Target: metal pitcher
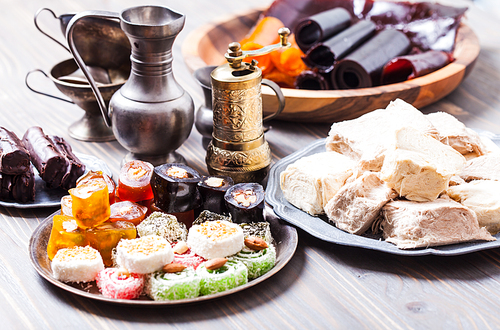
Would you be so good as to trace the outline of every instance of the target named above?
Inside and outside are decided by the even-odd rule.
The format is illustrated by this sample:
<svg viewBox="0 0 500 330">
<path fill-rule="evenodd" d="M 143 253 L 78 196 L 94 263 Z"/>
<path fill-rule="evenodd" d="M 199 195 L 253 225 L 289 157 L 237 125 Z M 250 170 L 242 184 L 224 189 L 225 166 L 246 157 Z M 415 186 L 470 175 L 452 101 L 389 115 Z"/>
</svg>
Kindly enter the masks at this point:
<svg viewBox="0 0 500 330">
<path fill-rule="evenodd" d="M 231 43 L 225 56 L 228 62 L 211 71 L 213 119 L 213 128 L 212 139 L 207 148 L 206 162 L 209 173 L 213 175 L 223 175 L 230 176 L 235 183 L 244 182 L 256 182 L 263 183 L 266 179 L 271 161 L 271 154 L 269 146 L 264 137 L 262 110 L 261 85 L 263 83 L 262 72 L 254 59 L 251 63 L 243 62 L 243 58 L 257 56 L 266 54 L 278 48 L 291 46 L 288 41 L 289 29 L 281 28 L 278 32 L 280 36 L 280 43 L 251 51 L 242 51 L 239 43 L 235 42 Z M 285 100 L 278 85 L 270 81 L 265 81 L 265 84 L 272 88 L 277 95 L 280 105 L 278 111 L 270 116 L 277 116 L 285 106 Z"/>
<path fill-rule="evenodd" d="M 79 13 L 72 18 L 67 27 L 66 38 L 70 49 L 78 65 L 89 82 L 96 97 L 106 125 L 111 126 L 119 143 L 129 151 L 122 162 L 138 159 L 144 160 L 156 165 L 171 162 L 186 162 L 176 151 L 188 137 L 192 129 L 194 118 L 194 104 L 192 98 L 176 81 L 172 72 L 172 50 L 173 42 L 184 26 L 185 16 L 168 8 L 160 6 L 138 6 L 126 9 L 119 13 L 100 11 L 90 11 Z M 131 43 L 131 72 L 127 81 L 112 97 L 109 104 L 109 112 L 97 86 L 75 46 L 73 31 L 76 23 L 85 17 L 96 17 L 114 20 L 119 20 L 121 28 Z"/>
</svg>

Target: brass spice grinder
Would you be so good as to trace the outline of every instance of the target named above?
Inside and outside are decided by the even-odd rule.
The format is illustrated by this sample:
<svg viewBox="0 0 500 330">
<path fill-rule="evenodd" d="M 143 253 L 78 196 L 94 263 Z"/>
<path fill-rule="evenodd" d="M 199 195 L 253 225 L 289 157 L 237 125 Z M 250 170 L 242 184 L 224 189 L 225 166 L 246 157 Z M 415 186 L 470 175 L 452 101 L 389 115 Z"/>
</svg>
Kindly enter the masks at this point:
<svg viewBox="0 0 500 330">
<path fill-rule="evenodd" d="M 206 161 L 208 170 L 211 175 L 225 175 L 231 177 L 235 183 L 248 182 L 262 182 L 266 179 L 271 162 L 271 154 L 269 146 L 264 137 L 261 89 L 261 84 L 271 87 L 277 95 L 280 105 L 278 111 L 263 119 L 276 116 L 284 109 L 284 97 L 278 85 L 272 82 L 262 78 L 262 72 L 254 59 L 251 63 L 243 62 L 244 58 L 267 54 L 278 48 L 287 48 L 291 46 L 287 39 L 290 33 L 289 28 L 281 28 L 278 32 L 280 36 L 280 42 L 257 50 L 247 51 L 242 51 L 239 42 L 230 43 L 225 58 L 229 62 L 214 69 L 211 74 L 213 114 L 213 128 L 212 139 L 207 148 Z"/>
</svg>

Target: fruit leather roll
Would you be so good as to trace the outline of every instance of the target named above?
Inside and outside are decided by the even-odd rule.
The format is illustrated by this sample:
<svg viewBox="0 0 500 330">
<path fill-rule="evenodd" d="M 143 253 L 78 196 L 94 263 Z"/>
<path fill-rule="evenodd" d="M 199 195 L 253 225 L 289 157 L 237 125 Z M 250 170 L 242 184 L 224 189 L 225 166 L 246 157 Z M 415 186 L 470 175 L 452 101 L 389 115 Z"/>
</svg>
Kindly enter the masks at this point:
<svg viewBox="0 0 500 330">
<path fill-rule="evenodd" d="M 201 178 L 197 171 L 183 164 L 170 163 L 155 167 L 151 181 L 151 186 L 153 191 L 155 206 L 160 209 L 168 213 L 177 213 L 186 212 L 192 210 L 198 206 L 201 198 L 197 189 L 197 185 Z"/>
<path fill-rule="evenodd" d="M 81 177 L 85 172 L 85 166 L 74 154 L 70 145 L 64 138 L 56 136 L 49 136 L 50 140 L 59 152 L 67 159 L 68 165 L 66 171 L 62 179 L 61 186 L 63 189 L 67 190 L 76 186 L 77 179 Z"/>
<path fill-rule="evenodd" d="M 68 166 L 68 162 L 64 156 L 59 152 L 52 142 L 40 127 L 34 126 L 26 131 L 23 138 L 23 142 L 29 153 L 31 161 L 39 173 L 39 175 L 46 183 L 48 188 L 56 188 L 60 186 Z"/>
<path fill-rule="evenodd" d="M 390 84 L 404 81 L 409 79 L 413 79 L 427 74 L 437 70 L 449 64 L 453 59 L 450 54 L 442 51 L 428 51 L 421 53 L 396 57 L 384 66 L 382 73 L 382 84 Z"/>
<path fill-rule="evenodd" d="M 33 169 L 31 165 L 26 172 L 18 175 L 11 175 L 0 173 L 0 199 L 5 200 L 13 200 L 17 202 L 23 203 L 35 200 L 35 179 Z"/>
<path fill-rule="evenodd" d="M 410 42 L 407 36 L 402 32 L 395 30 L 383 30 L 370 39 L 343 59 L 336 63 L 332 71 L 331 76 L 332 84 L 335 89 L 345 89 L 364 88 L 376 86 L 380 84 L 382 70 L 385 64 L 395 57 L 406 54 L 410 48 Z"/>
<path fill-rule="evenodd" d="M 330 88 L 329 79 L 327 80 L 323 74 L 313 70 L 306 70 L 299 74 L 296 78 L 294 85 L 294 87 L 298 89 L 313 90 L 328 90 L 332 88 Z"/>
<path fill-rule="evenodd" d="M 307 52 L 304 58 L 304 62 L 309 66 L 317 69 L 323 72 L 331 71 L 336 61 L 340 60 L 371 37 L 376 33 L 376 25 L 372 21 L 362 20 L 332 37 L 311 47 Z"/>
<path fill-rule="evenodd" d="M 294 29 L 295 39 L 300 49 L 305 52 L 317 43 L 321 41 L 329 38 L 348 27 L 351 22 L 351 14 L 345 9 L 340 7 L 321 12 L 306 18 L 298 22 Z"/>
<path fill-rule="evenodd" d="M 0 173 L 11 175 L 19 175 L 29 170 L 30 166 L 30 160 L 28 151 L 15 133 L 8 130 L 3 127 L 0 127 Z"/>
</svg>

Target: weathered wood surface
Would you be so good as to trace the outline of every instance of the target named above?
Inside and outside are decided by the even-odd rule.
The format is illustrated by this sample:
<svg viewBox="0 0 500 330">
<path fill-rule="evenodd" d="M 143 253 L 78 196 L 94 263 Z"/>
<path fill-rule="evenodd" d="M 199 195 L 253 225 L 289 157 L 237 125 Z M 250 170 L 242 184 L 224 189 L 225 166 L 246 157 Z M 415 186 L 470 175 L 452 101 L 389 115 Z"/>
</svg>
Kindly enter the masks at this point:
<svg viewBox="0 0 500 330">
<path fill-rule="evenodd" d="M 0 318 L 3 329 L 78 329 L 215 328 L 258 329 L 262 328 L 355 329 L 495 329 L 500 323 L 500 252 L 493 250 L 453 257 L 400 257 L 377 252 L 325 243 L 299 230 L 299 245 L 294 257 L 280 272 L 268 280 L 248 290 L 220 299 L 201 304 L 171 308 L 135 308 L 101 303 L 75 296 L 51 285 L 37 274 L 29 260 L 28 245 L 31 234 L 38 224 L 56 209 L 20 209 L 0 207 Z M 246 9 L 268 5 L 269 0 L 239 1 L 131 1 L 38 1 L 2 1 L 0 44 L 0 124 L 22 135 L 29 126 L 39 125 L 47 132 L 68 138 L 75 151 L 97 156 L 104 160 L 116 175 L 125 151 L 117 142 L 93 143 L 72 140 L 67 133 L 67 127 L 83 115 L 83 111 L 72 105 L 33 93 L 23 84 L 27 71 L 39 68 L 47 71 L 57 63 L 70 57 L 65 50 L 38 32 L 33 23 L 33 15 L 41 6 L 51 8 L 58 14 L 95 9 L 117 11 L 143 3 L 156 3 L 169 6 L 187 15 L 186 26 L 174 45 L 174 73 L 178 81 L 193 97 L 197 107 L 203 103 L 202 91 L 191 76 L 183 61 L 181 51 L 182 44 L 189 32 L 205 24 Z M 500 133 L 500 22 L 493 10 L 477 8 L 472 2 L 464 2 L 471 5 L 466 21 L 479 38 L 481 50 L 473 70 L 457 89 L 439 102 L 424 108 L 424 112 L 445 111 L 454 115 L 471 127 Z M 267 135 L 275 161 L 327 134 L 331 123 L 307 124 L 275 121 Z M 193 167 L 206 174 L 201 136 L 194 128 L 190 137 L 179 150 Z M 57 94 L 55 86 L 43 77 L 33 77 L 33 84 Z M 41 21 L 56 34 L 59 27 L 49 15 Z M 477 5 L 489 4 L 486 0 Z"/>
</svg>

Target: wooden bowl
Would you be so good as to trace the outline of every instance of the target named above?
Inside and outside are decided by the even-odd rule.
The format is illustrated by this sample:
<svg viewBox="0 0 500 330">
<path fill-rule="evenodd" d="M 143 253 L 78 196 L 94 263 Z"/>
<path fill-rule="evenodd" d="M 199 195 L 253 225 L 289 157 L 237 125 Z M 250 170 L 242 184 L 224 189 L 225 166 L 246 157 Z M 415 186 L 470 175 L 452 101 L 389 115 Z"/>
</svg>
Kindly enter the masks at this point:
<svg viewBox="0 0 500 330">
<path fill-rule="evenodd" d="M 282 90 L 286 100 L 286 105 L 284 110 L 278 118 L 283 120 L 316 123 L 332 122 L 356 118 L 361 115 L 376 109 L 385 108 L 392 99 L 400 98 L 412 104 L 417 108 L 421 108 L 439 100 L 453 91 L 471 71 L 480 50 L 478 38 L 468 26 L 462 23 L 457 34 L 456 45 L 454 53 L 455 61 L 441 69 L 419 78 L 400 83 L 369 88 L 346 90 L 313 91 L 284 88 Z M 225 62 L 224 55 L 230 42 L 241 40 L 254 25 L 262 10 L 252 10 L 247 12 L 231 16 L 214 23 L 203 26 L 191 32 L 184 41 L 182 51 L 186 65 L 192 71 L 207 65 L 219 65 Z M 273 113 L 278 106 L 274 93 L 267 87 L 263 85 L 262 94 L 265 114 Z"/>
</svg>

